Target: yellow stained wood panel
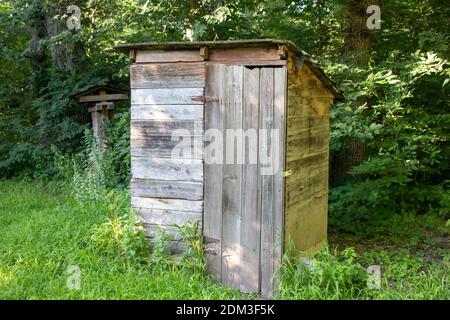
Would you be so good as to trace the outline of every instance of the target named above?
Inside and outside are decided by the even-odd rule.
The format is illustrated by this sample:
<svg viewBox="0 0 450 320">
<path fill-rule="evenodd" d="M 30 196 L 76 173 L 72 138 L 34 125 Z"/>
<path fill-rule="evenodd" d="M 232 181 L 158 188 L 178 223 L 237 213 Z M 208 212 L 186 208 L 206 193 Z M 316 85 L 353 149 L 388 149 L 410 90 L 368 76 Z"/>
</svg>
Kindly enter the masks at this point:
<svg viewBox="0 0 450 320">
<path fill-rule="evenodd" d="M 287 118 L 286 168 L 291 174 L 285 179 L 285 247 L 291 242 L 294 246 L 294 252 L 305 255 L 313 254 L 319 250 L 325 242 L 327 237 L 328 183 L 329 135 L 329 116 L 330 108 L 333 102 L 333 96 L 329 91 L 306 65 L 300 67 L 293 65 L 291 59 L 288 64 L 288 95 Z"/>
</svg>

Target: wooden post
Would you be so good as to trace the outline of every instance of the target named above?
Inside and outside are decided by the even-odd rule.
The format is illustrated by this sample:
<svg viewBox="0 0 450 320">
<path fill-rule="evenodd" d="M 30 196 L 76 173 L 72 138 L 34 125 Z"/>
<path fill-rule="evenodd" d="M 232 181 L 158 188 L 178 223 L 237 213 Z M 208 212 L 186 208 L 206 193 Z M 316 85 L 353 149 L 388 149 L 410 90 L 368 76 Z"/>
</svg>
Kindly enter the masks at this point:
<svg viewBox="0 0 450 320">
<path fill-rule="evenodd" d="M 114 103 L 105 101 L 97 103 L 92 107 L 88 109 L 91 114 L 93 133 L 94 138 L 97 144 L 103 152 L 106 148 L 106 142 L 105 137 L 100 127 L 107 121 L 111 119 L 112 115 L 112 111 L 114 108 Z"/>
<path fill-rule="evenodd" d="M 91 114 L 93 134 L 96 144 L 100 147 L 101 151 L 106 151 L 107 142 L 104 134 L 101 130 L 102 125 L 107 121 L 112 119 L 114 104 L 112 101 L 121 100 L 127 100 L 128 98 L 126 91 L 105 85 L 98 85 L 90 88 L 74 96 L 81 103 L 89 103 L 92 105 L 88 110 Z M 136 55 L 134 49 L 130 54 L 130 58 Z"/>
</svg>

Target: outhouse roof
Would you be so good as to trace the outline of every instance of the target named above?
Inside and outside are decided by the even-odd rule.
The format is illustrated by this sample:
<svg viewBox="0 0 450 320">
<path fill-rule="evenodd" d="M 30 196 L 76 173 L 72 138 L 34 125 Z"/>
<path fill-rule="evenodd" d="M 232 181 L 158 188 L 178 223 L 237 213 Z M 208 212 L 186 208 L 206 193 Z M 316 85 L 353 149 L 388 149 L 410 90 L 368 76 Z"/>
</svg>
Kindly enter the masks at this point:
<svg viewBox="0 0 450 320">
<path fill-rule="evenodd" d="M 293 42 L 287 40 L 271 39 L 250 39 L 246 40 L 209 41 L 196 41 L 190 42 L 186 41 L 174 42 L 148 42 L 125 44 L 116 46 L 116 49 L 121 52 L 126 53 L 133 49 L 142 50 L 168 50 L 191 49 L 206 47 L 211 49 L 218 48 L 261 47 L 273 47 L 283 45 L 291 52 L 296 55 L 301 57 L 304 62 L 312 71 L 332 93 L 336 99 L 344 99 L 343 95 L 337 88 L 334 82 L 328 77 L 324 71 L 316 61 L 312 59 L 310 55 L 296 46 Z"/>
</svg>

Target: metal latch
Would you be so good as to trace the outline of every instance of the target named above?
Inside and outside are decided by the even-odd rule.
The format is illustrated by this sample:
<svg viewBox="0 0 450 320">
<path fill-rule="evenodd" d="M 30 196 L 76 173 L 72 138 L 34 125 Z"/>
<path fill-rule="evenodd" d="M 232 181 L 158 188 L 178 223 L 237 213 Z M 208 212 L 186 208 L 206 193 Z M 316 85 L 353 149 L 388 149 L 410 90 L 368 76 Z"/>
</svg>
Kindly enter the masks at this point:
<svg viewBox="0 0 450 320">
<path fill-rule="evenodd" d="M 219 101 L 219 99 L 218 97 L 210 96 L 194 96 L 190 99 L 193 101 L 208 102 L 215 102 Z"/>
<path fill-rule="evenodd" d="M 283 173 L 283 177 L 285 177 L 289 176 L 293 174 L 293 171 L 291 170 L 287 170 L 289 171 L 284 171 Z"/>
</svg>

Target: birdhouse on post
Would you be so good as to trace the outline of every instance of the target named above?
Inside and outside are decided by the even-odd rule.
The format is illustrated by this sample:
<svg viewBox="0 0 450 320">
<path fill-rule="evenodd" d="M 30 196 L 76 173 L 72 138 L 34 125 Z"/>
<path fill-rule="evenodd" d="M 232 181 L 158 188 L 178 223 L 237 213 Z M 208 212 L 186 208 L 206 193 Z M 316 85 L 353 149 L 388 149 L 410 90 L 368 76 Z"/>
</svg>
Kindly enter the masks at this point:
<svg viewBox="0 0 450 320">
<path fill-rule="evenodd" d="M 107 121 L 112 119 L 114 107 L 114 101 L 123 100 L 128 99 L 128 93 L 127 91 L 110 86 L 101 85 L 97 86 L 91 87 L 75 95 L 75 98 L 81 103 L 89 103 L 92 105 L 87 109 L 91 115 L 93 134 L 95 140 L 98 146 L 103 150 L 104 150 L 106 146 L 105 142 L 106 142 L 104 135 L 101 129 L 103 124 Z"/>
</svg>

